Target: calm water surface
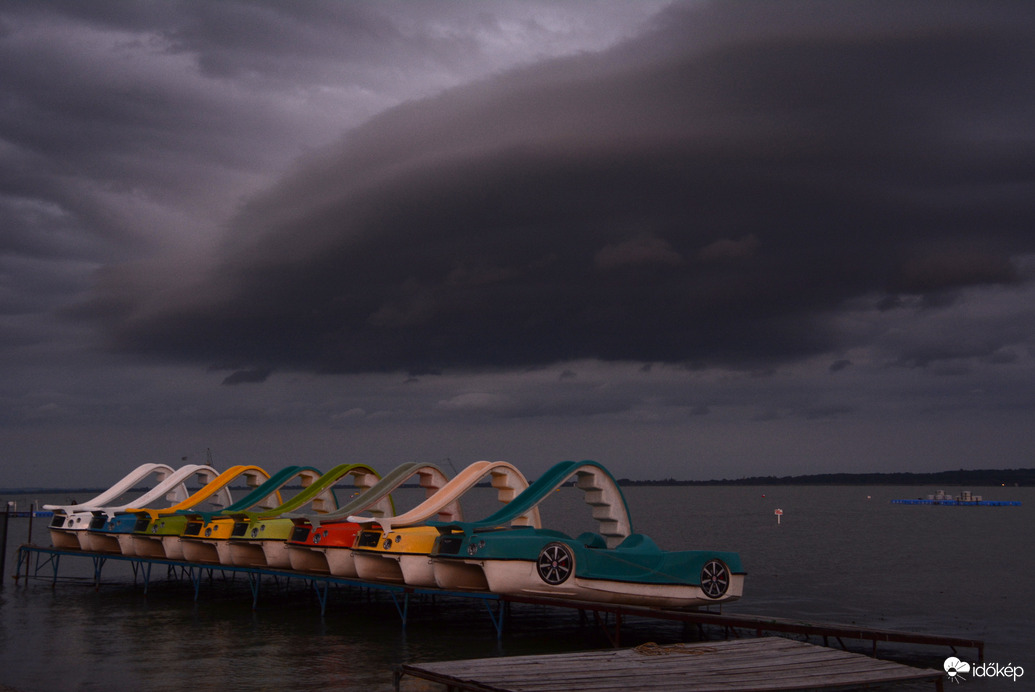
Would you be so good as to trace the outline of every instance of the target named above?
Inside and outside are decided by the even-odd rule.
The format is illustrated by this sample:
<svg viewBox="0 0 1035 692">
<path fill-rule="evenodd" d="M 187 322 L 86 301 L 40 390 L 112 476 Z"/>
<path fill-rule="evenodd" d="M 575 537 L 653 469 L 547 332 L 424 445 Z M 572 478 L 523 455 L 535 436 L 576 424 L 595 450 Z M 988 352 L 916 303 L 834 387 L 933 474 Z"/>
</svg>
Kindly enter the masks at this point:
<svg viewBox="0 0 1035 692">
<path fill-rule="evenodd" d="M 56 588 L 47 579 L 13 582 L 16 546 L 27 539 L 28 520 L 11 520 L 4 587 L 0 592 L 0 684 L 23 691 L 232 689 L 247 690 L 392 690 L 392 666 L 406 662 L 571 651 L 608 646 L 605 635 L 567 610 L 515 606 L 501 641 L 480 603 L 447 599 L 411 603 L 406 630 L 390 598 L 345 590 L 331 593 L 323 619 L 314 596 L 295 579 L 290 586 L 263 582 L 258 610 L 252 611 L 248 582 L 203 584 L 197 603 L 190 582 L 169 580 L 156 567 L 145 595 L 127 564 L 108 562 L 100 590 L 92 587 L 92 562 L 87 558 L 64 559 Z M 1031 680 L 1018 682 L 968 680 L 969 689 L 1034 689 L 1035 669 L 1035 551 L 1031 550 L 1035 488 L 967 488 L 989 499 L 1021 500 L 1023 507 L 980 508 L 891 505 L 890 499 L 927 496 L 937 487 L 660 487 L 623 489 L 637 529 L 667 549 L 713 548 L 739 550 L 748 571 L 744 599 L 726 607 L 726 611 L 794 617 L 985 639 L 987 661 L 1024 666 Z M 541 505 L 545 525 L 575 534 L 594 527 L 578 490 L 564 489 Z M 676 625 L 635 619 L 623 624 L 622 645 L 680 641 L 697 636 Z M 881 644 L 881 655 L 939 669 L 948 649 Z M 478 488 L 464 501 L 468 518 L 477 518 L 494 509 L 494 492 Z M 397 493 L 397 509 L 410 508 L 419 500 L 419 490 Z M 36 519 L 32 540 L 49 546 L 45 520 Z M 407 678 L 405 691 L 442 689 Z M 66 498 L 19 496 L 19 503 L 62 501 Z M 773 511 L 784 510 L 779 526 Z M 965 661 L 974 651 L 960 651 Z"/>
</svg>

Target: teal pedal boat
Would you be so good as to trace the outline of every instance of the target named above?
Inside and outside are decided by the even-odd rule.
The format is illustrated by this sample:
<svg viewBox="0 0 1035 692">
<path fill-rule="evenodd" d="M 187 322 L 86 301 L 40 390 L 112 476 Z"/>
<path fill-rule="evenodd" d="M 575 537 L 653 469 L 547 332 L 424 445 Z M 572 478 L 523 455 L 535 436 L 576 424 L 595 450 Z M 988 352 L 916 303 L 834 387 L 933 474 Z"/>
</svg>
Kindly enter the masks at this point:
<svg viewBox="0 0 1035 692">
<path fill-rule="evenodd" d="M 453 590 L 484 590 L 499 594 L 535 598 L 547 598 L 672 609 L 695 608 L 739 599 L 742 595 L 745 572 L 737 552 L 708 550 L 664 551 L 647 536 L 634 533 L 623 495 L 611 474 L 596 461 L 559 463 L 501 510 L 478 522 L 429 523 L 441 532 L 430 554 L 438 587 Z M 560 531 L 526 527 L 506 528 L 513 514 L 540 503 L 573 476 L 599 524 L 600 532 L 586 532 L 574 538 Z"/>
</svg>

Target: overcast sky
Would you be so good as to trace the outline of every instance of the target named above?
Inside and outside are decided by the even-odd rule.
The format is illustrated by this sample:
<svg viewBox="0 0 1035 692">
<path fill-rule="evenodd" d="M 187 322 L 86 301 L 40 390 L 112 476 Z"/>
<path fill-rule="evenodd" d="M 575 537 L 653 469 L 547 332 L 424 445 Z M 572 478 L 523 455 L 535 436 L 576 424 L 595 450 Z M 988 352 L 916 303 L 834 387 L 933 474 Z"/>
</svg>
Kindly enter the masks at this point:
<svg viewBox="0 0 1035 692">
<path fill-rule="evenodd" d="M 414 459 L 459 467 L 479 459 L 506 459 L 535 477 L 558 460 L 596 458 L 621 477 L 702 479 L 832 472 L 922 471 L 1035 466 L 1035 12 L 1029 2 L 508 2 L 383 1 L 375 2 L 54 2 L 0 1 L 0 487 L 107 485 L 141 462 L 203 461 L 209 449 L 215 465 L 370 462 L 384 470 Z"/>
</svg>

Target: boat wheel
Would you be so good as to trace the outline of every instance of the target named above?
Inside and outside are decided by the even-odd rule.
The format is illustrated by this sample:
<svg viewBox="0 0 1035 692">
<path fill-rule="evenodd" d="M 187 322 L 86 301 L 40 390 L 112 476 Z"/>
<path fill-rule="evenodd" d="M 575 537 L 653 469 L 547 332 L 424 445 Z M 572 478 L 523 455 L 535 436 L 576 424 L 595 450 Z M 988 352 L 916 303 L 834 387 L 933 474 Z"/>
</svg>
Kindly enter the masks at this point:
<svg viewBox="0 0 1035 692">
<path fill-rule="evenodd" d="M 537 573 L 545 583 L 552 585 L 559 585 L 566 581 L 573 571 L 574 565 L 574 557 L 569 547 L 561 543 L 550 543 L 542 549 L 536 564 Z"/>
<path fill-rule="evenodd" d="M 730 573 L 728 567 L 720 560 L 716 559 L 712 559 L 705 564 L 702 570 L 701 577 L 701 587 L 703 592 L 707 597 L 715 599 L 719 598 L 727 592 L 730 584 Z"/>
</svg>

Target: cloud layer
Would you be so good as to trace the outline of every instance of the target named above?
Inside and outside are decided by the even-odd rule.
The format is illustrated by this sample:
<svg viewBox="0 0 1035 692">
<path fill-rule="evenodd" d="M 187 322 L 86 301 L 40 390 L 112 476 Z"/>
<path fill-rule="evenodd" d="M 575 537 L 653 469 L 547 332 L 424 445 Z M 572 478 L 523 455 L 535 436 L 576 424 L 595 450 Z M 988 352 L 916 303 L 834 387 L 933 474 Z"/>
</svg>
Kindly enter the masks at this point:
<svg viewBox="0 0 1035 692">
<path fill-rule="evenodd" d="M 120 3 L 11 0 L 0 4 L 0 285 L 0 485 L 96 483 L 143 461 L 216 458 L 217 463 L 317 464 L 367 460 L 385 469 L 406 460 L 506 458 L 533 475 L 562 458 L 598 458 L 621 476 L 702 478 L 840 471 L 913 470 L 1030 465 L 1035 404 L 1035 254 L 1032 250 L 1033 17 L 1027 2 L 713 2 L 534 0 L 340 2 L 336 0 Z"/>
<path fill-rule="evenodd" d="M 200 278 L 154 282 L 155 270 L 130 266 L 108 269 L 87 312 L 101 317 L 117 349 L 201 362 L 333 372 L 408 371 L 533 366 L 586 358 L 754 368 L 857 347 L 861 335 L 841 328 L 838 317 L 862 304 L 884 311 L 951 303 L 973 286 L 1015 286 L 1028 279 L 1018 261 L 1035 250 L 1035 151 L 1029 130 L 1035 87 L 1032 23 L 1006 7 L 951 3 L 935 18 L 919 4 L 828 6 L 811 3 L 720 3 L 674 7 L 658 17 L 654 30 L 605 52 L 548 61 L 396 107 L 349 132 L 340 143 L 322 150 L 246 205 Z"/>
</svg>

